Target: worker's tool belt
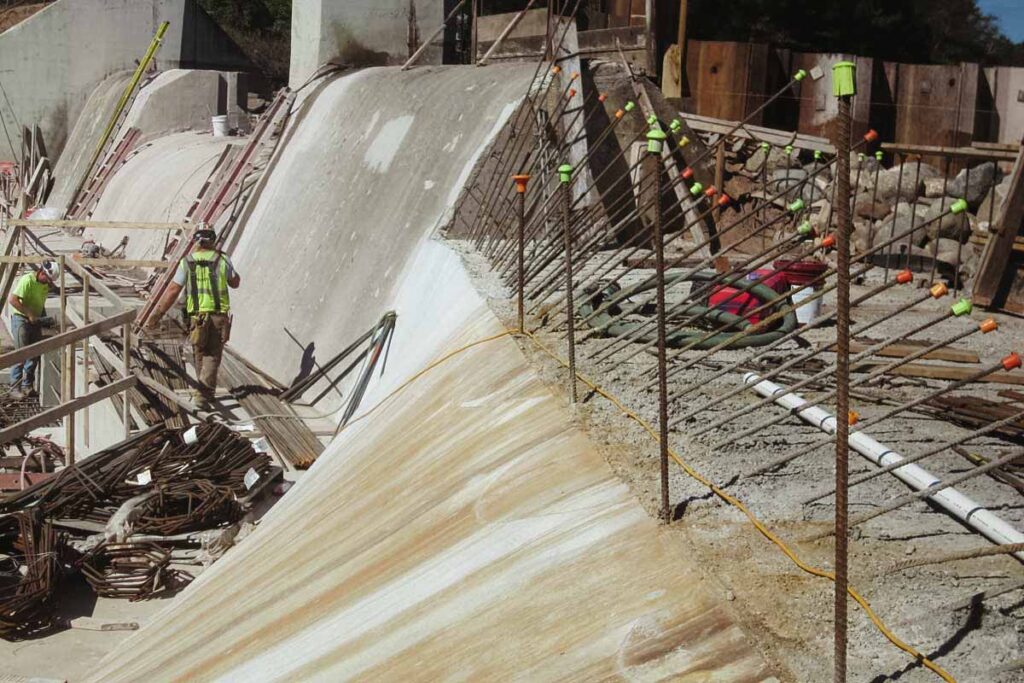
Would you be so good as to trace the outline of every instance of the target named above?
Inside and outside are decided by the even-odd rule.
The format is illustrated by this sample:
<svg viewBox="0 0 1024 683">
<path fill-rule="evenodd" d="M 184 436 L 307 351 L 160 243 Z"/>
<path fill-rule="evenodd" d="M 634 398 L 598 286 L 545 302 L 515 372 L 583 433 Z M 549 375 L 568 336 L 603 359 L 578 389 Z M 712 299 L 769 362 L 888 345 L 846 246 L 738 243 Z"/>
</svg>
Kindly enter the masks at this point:
<svg viewBox="0 0 1024 683">
<path fill-rule="evenodd" d="M 229 341 L 232 322 L 232 317 L 226 314 L 208 313 L 202 313 L 191 318 L 190 341 L 192 345 L 201 351 L 213 350 L 221 347 Z M 221 329 L 215 324 L 215 320 L 222 320 Z"/>
</svg>

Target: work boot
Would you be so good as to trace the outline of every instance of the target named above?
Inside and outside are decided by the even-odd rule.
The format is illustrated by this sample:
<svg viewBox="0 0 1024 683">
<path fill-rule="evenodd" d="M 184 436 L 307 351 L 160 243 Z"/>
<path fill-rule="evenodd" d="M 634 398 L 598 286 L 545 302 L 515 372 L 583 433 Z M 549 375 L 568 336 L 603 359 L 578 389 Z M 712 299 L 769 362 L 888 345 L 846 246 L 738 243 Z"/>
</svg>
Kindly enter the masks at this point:
<svg viewBox="0 0 1024 683">
<path fill-rule="evenodd" d="M 19 401 L 24 398 L 24 394 L 20 387 L 12 387 L 7 394 L 7 399 L 14 401 Z"/>
</svg>

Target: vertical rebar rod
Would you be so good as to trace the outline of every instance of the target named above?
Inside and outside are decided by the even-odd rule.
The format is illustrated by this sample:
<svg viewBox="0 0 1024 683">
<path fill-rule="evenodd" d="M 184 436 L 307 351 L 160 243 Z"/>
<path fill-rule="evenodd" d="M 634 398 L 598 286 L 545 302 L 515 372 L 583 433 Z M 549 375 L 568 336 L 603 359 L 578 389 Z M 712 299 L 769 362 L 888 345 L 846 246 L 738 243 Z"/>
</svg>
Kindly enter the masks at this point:
<svg viewBox="0 0 1024 683">
<path fill-rule="evenodd" d="M 525 200 L 529 175 L 517 175 L 512 177 L 516 185 L 518 218 L 517 223 L 517 301 L 518 327 L 520 334 L 525 333 L 525 308 L 524 303 L 525 269 Z"/>
<path fill-rule="evenodd" d="M 90 310 L 90 299 L 91 277 L 89 272 L 85 272 L 82 279 L 83 285 L 83 325 L 88 325 L 90 322 L 91 311 Z M 83 339 L 83 386 L 88 394 L 90 369 L 90 338 Z M 90 444 L 90 406 L 86 406 L 83 410 L 83 442 L 85 447 L 88 448 Z"/>
<path fill-rule="evenodd" d="M 131 361 L 130 357 L 131 351 L 131 324 L 124 324 L 122 332 L 122 349 L 123 353 L 122 372 L 122 378 L 126 379 L 130 375 Z M 122 415 L 125 440 L 131 436 L 131 415 L 128 390 L 125 390 L 122 399 Z"/>
<path fill-rule="evenodd" d="M 849 368 L 850 334 L 850 240 L 852 230 L 850 204 L 846 199 L 850 193 L 851 101 L 855 83 L 853 63 L 839 63 L 834 68 L 834 91 L 838 97 L 837 189 L 842 201 L 838 203 L 837 274 L 836 421 L 835 476 L 837 494 L 835 506 L 834 611 L 834 683 L 846 683 L 847 649 L 848 537 L 847 499 L 849 446 Z"/>
<path fill-rule="evenodd" d="M 660 131 L 653 131 L 649 134 L 648 161 L 649 172 L 654 189 L 653 235 L 656 271 L 656 302 L 658 375 L 660 479 L 661 489 L 661 517 L 663 522 L 667 524 L 671 522 L 669 487 L 667 371 L 666 338 L 666 312 L 664 247 L 662 231 L 661 178 L 661 142 L 657 136 L 665 137 Z"/>
<path fill-rule="evenodd" d="M 572 200 L 570 186 L 574 169 L 568 164 L 564 164 L 558 169 L 561 182 L 561 191 L 563 195 L 563 227 L 566 285 L 566 311 L 568 331 L 568 363 L 570 403 L 574 405 L 577 401 L 576 365 L 575 352 L 575 326 L 573 285 L 572 233 L 571 226 L 571 204 Z"/>
</svg>

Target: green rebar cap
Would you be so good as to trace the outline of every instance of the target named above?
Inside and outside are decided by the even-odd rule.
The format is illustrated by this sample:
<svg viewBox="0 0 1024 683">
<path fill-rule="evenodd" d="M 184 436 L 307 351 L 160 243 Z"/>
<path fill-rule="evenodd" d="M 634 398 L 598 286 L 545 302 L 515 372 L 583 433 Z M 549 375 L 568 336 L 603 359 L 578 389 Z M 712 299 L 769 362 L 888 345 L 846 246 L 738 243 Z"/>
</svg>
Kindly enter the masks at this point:
<svg viewBox="0 0 1024 683">
<path fill-rule="evenodd" d="M 809 221 L 805 221 L 797 227 L 798 234 L 806 236 L 814 234 L 814 229 Z"/>
<path fill-rule="evenodd" d="M 859 161 L 863 162 L 866 158 L 866 156 L 864 153 L 860 152 L 859 154 L 858 152 L 858 157 Z"/>
<path fill-rule="evenodd" d="M 833 64 L 833 92 L 836 97 L 854 96 L 856 93 L 856 66 L 854 62 L 844 61 Z"/>
<path fill-rule="evenodd" d="M 690 191 L 691 195 L 696 196 L 700 195 L 704 191 L 704 186 L 700 182 L 696 182 L 691 186 Z"/>
<path fill-rule="evenodd" d="M 656 125 L 658 122 L 658 118 L 655 114 L 651 113 L 646 119 L 647 123 L 652 126 Z"/>
<path fill-rule="evenodd" d="M 563 164 L 558 168 L 559 178 L 562 183 L 569 183 L 574 169 L 570 164 Z"/>
<path fill-rule="evenodd" d="M 805 208 L 805 204 L 803 198 L 798 198 L 788 206 L 789 211 L 793 213 L 799 212 Z"/>
<path fill-rule="evenodd" d="M 875 152 L 874 157 L 875 155 L 876 160 L 881 161 L 883 160 L 884 154 L 881 150 L 879 150 Z"/>
<path fill-rule="evenodd" d="M 970 300 L 962 297 L 960 300 L 954 303 L 951 307 L 952 312 L 957 317 L 970 314 L 972 311 L 972 304 Z"/>
<path fill-rule="evenodd" d="M 808 73 L 803 69 L 799 69 L 793 77 L 793 80 L 798 82 L 803 80 L 807 77 Z"/>
<path fill-rule="evenodd" d="M 633 101 L 628 101 L 623 108 L 626 112 L 630 112 L 634 109 L 636 105 Z"/>
<path fill-rule="evenodd" d="M 819 150 L 814 150 L 813 154 L 813 158 L 817 161 L 821 160 L 823 156 L 822 152 Z"/>
<path fill-rule="evenodd" d="M 968 204 L 965 199 L 961 198 L 952 204 L 950 208 L 951 213 L 956 214 L 962 213 L 968 210 Z"/>
<path fill-rule="evenodd" d="M 792 155 L 794 149 L 793 145 L 787 145 L 784 147 L 784 151 L 785 151 L 787 155 Z"/>
<path fill-rule="evenodd" d="M 769 150 L 771 146 L 770 143 L 766 142 L 761 142 L 760 145 L 761 149 L 765 150 L 765 151 Z"/>
<path fill-rule="evenodd" d="M 649 131 L 646 136 L 648 147 L 648 152 L 654 154 L 660 154 L 662 151 L 664 142 L 668 136 L 660 128 L 656 128 Z"/>
<path fill-rule="evenodd" d="M 670 124 L 669 129 L 674 133 L 679 131 L 682 127 L 682 122 L 678 119 L 673 119 Z"/>
</svg>

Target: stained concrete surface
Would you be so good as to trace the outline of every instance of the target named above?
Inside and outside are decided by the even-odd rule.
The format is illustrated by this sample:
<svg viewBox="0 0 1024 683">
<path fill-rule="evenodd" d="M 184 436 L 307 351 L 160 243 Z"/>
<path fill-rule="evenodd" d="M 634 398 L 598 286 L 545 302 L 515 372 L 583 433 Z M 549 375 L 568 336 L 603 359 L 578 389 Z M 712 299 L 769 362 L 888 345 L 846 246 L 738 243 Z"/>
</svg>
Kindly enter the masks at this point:
<svg viewBox="0 0 1024 683">
<path fill-rule="evenodd" d="M 347 0 L 343 2 L 328 0 L 294 0 L 292 10 L 290 88 L 299 88 L 322 64 L 333 63 L 360 66 L 402 65 L 410 55 L 409 42 L 410 25 L 414 27 L 417 47 L 440 26 L 445 15 L 443 0 Z M 427 49 L 418 64 L 441 64 L 442 49 L 439 43 Z"/>
<path fill-rule="evenodd" d="M 550 680 L 583 679 L 760 681 L 770 674 L 722 603 L 710 598 L 682 546 L 668 541 L 655 521 L 646 516 L 584 436 L 570 422 L 560 399 L 536 378 L 513 341 L 506 338 L 479 345 L 442 364 L 339 437 L 250 538 L 201 577 L 147 627 L 118 647 L 88 678 L 95 681 L 180 680 Z M 438 355 L 503 330 L 481 304 L 470 320 L 433 351 Z"/>
</svg>

